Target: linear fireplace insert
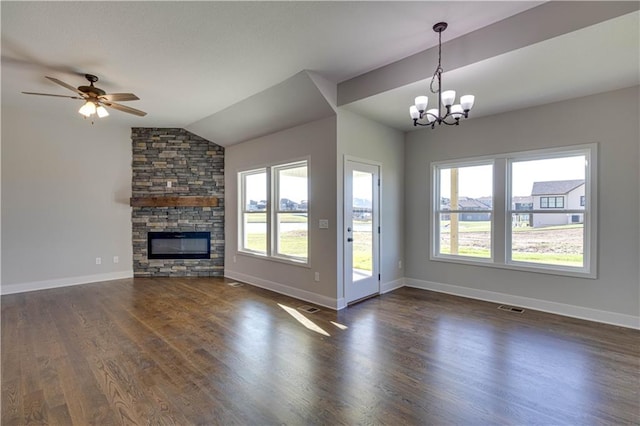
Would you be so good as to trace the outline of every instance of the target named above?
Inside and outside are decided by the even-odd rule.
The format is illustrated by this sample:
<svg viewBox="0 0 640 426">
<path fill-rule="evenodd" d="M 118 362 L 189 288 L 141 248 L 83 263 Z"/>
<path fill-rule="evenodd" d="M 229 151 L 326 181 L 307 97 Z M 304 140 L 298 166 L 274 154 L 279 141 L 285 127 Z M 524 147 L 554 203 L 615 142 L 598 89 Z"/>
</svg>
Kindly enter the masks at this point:
<svg viewBox="0 0 640 426">
<path fill-rule="evenodd" d="M 148 232 L 148 259 L 210 259 L 210 232 Z"/>
</svg>

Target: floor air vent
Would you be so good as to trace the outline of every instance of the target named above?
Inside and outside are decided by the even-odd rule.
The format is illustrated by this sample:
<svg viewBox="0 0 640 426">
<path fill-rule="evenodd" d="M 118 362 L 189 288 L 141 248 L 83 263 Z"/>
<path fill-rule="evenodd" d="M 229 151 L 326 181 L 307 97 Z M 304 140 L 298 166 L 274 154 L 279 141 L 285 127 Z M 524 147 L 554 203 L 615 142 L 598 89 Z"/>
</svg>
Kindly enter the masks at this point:
<svg viewBox="0 0 640 426">
<path fill-rule="evenodd" d="M 307 305 L 301 305 L 303 306 L 299 306 L 297 309 L 304 312 L 312 314 L 321 311 L 318 308 Z"/>
<path fill-rule="evenodd" d="M 244 285 L 244 284 L 237 282 L 232 282 L 227 284 L 230 286 L 233 287 L 240 287 Z"/>
<path fill-rule="evenodd" d="M 498 308 L 498 309 L 512 312 L 517 313 L 524 313 L 525 310 L 522 308 L 505 305 L 500 305 Z"/>
</svg>

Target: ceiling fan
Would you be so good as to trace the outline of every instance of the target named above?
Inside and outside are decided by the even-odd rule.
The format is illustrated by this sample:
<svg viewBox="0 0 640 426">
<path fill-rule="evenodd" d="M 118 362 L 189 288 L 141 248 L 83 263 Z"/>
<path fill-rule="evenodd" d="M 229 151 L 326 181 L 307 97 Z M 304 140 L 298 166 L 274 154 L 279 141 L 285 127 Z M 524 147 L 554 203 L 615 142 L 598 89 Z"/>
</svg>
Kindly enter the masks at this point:
<svg viewBox="0 0 640 426">
<path fill-rule="evenodd" d="M 98 81 L 98 77 L 90 74 L 85 74 L 85 78 L 89 81 L 90 86 L 80 86 L 76 88 L 56 78 L 46 76 L 47 79 L 78 94 L 80 96 L 72 96 L 30 92 L 22 92 L 23 94 L 49 96 L 84 100 L 85 102 L 78 112 L 88 118 L 96 113 L 100 118 L 110 115 L 104 107 L 112 108 L 120 111 L 139 116 L 146 116 L 146 112 L 114 102 L 140 100 L 135 94 L 129 93 L 116 93 L 108 94 L 103 90 L 93 85 Z"/>
</svg>

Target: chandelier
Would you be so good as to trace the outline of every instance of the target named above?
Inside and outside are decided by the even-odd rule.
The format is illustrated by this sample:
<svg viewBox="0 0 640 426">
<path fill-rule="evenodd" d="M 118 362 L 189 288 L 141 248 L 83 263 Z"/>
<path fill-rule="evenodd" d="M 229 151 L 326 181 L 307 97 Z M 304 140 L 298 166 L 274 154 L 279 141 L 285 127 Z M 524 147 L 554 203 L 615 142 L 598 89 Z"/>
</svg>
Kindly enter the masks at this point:
<svg viewBox="0 0 640 426">
<path fill-rule="evenodd" d="M 449 25 L 445 22 L 439 22 L 433 26 L 433 30 L 439 34 L 438 53 L 438 65 L 431 79 L 430 90 L 432 93 L 437 94 L 437 107 L 427 110 L 428 100 L 428 96 L 419 96 L 415 98 L 415 105 L 411 106 L 409 112 L 415 126 L 429 126 L 433 129 L 435 124 L 458 125 L 461 118 L 468 118 L 468 113 L 472 107 L 475 99 L 473 95 L 468 95 L 460 96 L 460 104 L 454 104 L 457 93 L 453 90 L 449 90 L 442 92 L 442 76 L 443 70 L 441 64 L 441 37 L 442 33 Z M 433 88 L 437 79 L 437 91 Z"/>
</svg>

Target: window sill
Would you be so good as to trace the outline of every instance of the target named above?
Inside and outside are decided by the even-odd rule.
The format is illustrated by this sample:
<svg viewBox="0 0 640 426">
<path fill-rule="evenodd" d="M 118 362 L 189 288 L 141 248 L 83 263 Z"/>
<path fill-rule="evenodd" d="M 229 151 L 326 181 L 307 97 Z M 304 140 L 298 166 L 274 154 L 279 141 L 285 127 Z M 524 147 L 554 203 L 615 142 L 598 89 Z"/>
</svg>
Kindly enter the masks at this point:
<svg viewBox="0 0 640 426">
<path fill-rule="evenodd" d="M 461 258 L 434 256 L 430 256 L 431 261 L 451 263 L 473 266 L 485 267 L 512 270 L 524 272 L 536 273 L 560 276 L 564 276 L 587 279 L 597 279 L 597 273 L 580 270 L 573 268 L 552 268 L 541 266 L 535 266 L 531 264 L 522 262 L 506 263 L 496 263 L 489 259 L 474 259 L 467 257 Z"/>
<path fill-rule="evenodd" d="M 272 261 L 289 265 L 294 266 L 303 267 L 301 268 L 311 269 L 310 263 L 302 261 L 298 261 L 291 259 L 280 257 L 263 255 L 255 253 L 243 251 L 237 251 L 236 254 L 238 255 L 245 256 L 251 258 L 269 261 Z"/>
</svg>

